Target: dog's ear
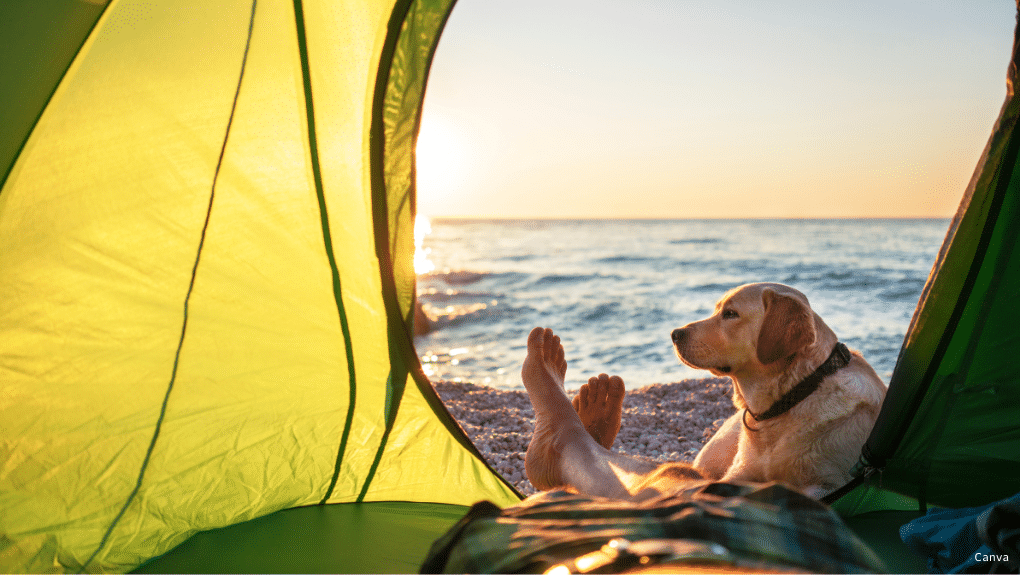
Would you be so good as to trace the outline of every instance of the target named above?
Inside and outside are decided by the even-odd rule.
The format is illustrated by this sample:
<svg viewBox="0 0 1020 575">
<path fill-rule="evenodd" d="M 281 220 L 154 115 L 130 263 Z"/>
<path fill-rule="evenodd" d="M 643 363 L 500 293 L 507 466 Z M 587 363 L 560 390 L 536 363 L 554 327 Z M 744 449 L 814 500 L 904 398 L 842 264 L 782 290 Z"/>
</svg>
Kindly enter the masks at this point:
<svg viewBox="0 0 1020 575">
<path fill-rule="evenodd" d="M 757 355 L 760 362 L 767 365 L 792 355 L 811 345 L 815 339 L 814 315 L 805 303 L 795 297 L 777 293 L 770 289 L 764 289 L 762 295 L 765 314 L 759 333 L 757 348 Z"/>
</svg>

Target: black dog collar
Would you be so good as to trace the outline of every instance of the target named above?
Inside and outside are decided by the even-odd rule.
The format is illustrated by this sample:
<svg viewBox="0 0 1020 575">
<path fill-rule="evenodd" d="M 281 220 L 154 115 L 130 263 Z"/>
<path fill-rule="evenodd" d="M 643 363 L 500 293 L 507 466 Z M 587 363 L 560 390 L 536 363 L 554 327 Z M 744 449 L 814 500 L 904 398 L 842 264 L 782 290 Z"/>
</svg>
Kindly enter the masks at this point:
<svg viewBox="0 0 1020 575">
<path fill-rule="evenodd" d="M 829 357 L 813 372 L 778 400 L 766 411 L 758 415 L 745 408 L 745 420 L 748 413 L 756 421 L 761 422 L 784 414 L 816 390 L 824 378 L 832 374 L 849 364 L 852 357 L 849 350 L 845 344 L 837 342 Z"/>
</svg>

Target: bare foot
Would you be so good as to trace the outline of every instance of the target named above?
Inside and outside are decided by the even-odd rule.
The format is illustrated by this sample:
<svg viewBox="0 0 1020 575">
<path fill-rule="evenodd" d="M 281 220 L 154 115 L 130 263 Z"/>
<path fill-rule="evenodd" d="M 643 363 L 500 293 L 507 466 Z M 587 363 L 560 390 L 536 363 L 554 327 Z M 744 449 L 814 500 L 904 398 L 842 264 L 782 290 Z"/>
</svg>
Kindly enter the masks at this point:
<svg viewBox="0 0 1020 575">
<path fill-rule="evenodd" d="M 625 392 L 623 380 L 619 377 L 600 374 L 599 376 L 590 378 L 588 383 L 582 386 L 572 402 L 573 407 L 578 414 L 586 430 L 598 443 L 607 449 L 611 448 L 621 427 L 622 403 Z"/>
<path fill-rule="evenodd" d="M 675 490 L 680 481 L 699 476 L 687 464 L 671 464 L 664 470 L 657 462 L 609 451 L 598 443 L 586 429 L 580 417 L 565 392 L 563 386 L 567 365 L 559 338 L 549 329 L 535 328 L 528 337 L 528 353 L 522 369 L 522 377 L 535 413 L 534 434 L 526 455 L 525 468 L 529 480 L 539 490 L 563 487 L 586 495 L 637 501 Z M 622 399 L 622 380 L 620 380 L 620 394 Z M 607 384 L 612 378 L 605 376 Z"/>
<path fill-rule="evenodd" d="M 526 454 L 525 469 L 529 480 L 538 490 L 546 490 L 562 485 L 560 457 L 568 444 L 578 441 L 590 441 L 563 388 L 567 364 L 560 338 L 547 328 L 535 328 L 530 334 L 528 340 L 528 353 L 522 368 L 522 379 L 532 404 L 536 419 L 533 437 Z"/>
</svg>

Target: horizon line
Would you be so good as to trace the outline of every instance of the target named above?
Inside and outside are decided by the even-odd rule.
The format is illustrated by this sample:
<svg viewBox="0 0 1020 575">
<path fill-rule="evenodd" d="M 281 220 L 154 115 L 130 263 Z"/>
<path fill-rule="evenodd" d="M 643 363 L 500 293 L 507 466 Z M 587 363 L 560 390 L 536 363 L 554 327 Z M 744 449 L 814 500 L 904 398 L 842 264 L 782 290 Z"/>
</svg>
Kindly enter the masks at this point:
<svg viewBox="0 0 1020 575">
<path fill-rule="evenodd" d="M 433 215 L 417 212 L 418 216 L 427 217 L 430 221 L 443 220 L 478 221 L 703 221 L 707 220 L 730 221 L 759 221 L 764 220 L 787 221 L 826 221 L 897 220 L 952 220 L 954 215 L 930 216 L 781 216 L 741 217 L 705 216 L 699 217 L 690 216 L 680 217 L 622 216 L 504 216 L 494 215 L 490 216 L 472 215 Z"/>
</svg>

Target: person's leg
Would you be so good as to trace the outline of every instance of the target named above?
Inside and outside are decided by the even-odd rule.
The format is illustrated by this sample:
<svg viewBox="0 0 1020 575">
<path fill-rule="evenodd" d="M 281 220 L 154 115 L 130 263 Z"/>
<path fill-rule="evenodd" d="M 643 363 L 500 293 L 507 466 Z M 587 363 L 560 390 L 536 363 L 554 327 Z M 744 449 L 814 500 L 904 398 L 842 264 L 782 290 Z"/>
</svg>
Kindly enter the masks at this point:
<svg viewBox="0 0 1020 575">
<path fill-rule="evenodd" d="M 624 382 L 620 377 L 601 374 L 599 376 L 590 378 L 588 382 L 581 387 L 578 393 L 572 400 L 572 405 L 579 416 L 585 428 L 599 444 L 607 449 L 611 448 L 621 427 L 621 423 L 623 400 L 625 393 Z"/>
<path fill-rule="evenodd" d="M 522 371 L 522 378 L 535 412 L 535 431 L 526 456 L 526 472 L 531 483 L 540 491 L 564 486 L 586 495 L 633 500 L 638 500 L 670 492 L 702 477 L 692 467 L 682 464 L 662 464 L 609 451 L 597 442 L 587 431 L 565 392 L 563 386 L 567 365 L 560 339 L 549 329 L 535 328 L 528 337 L 528 352 Z"/>
</svg>

